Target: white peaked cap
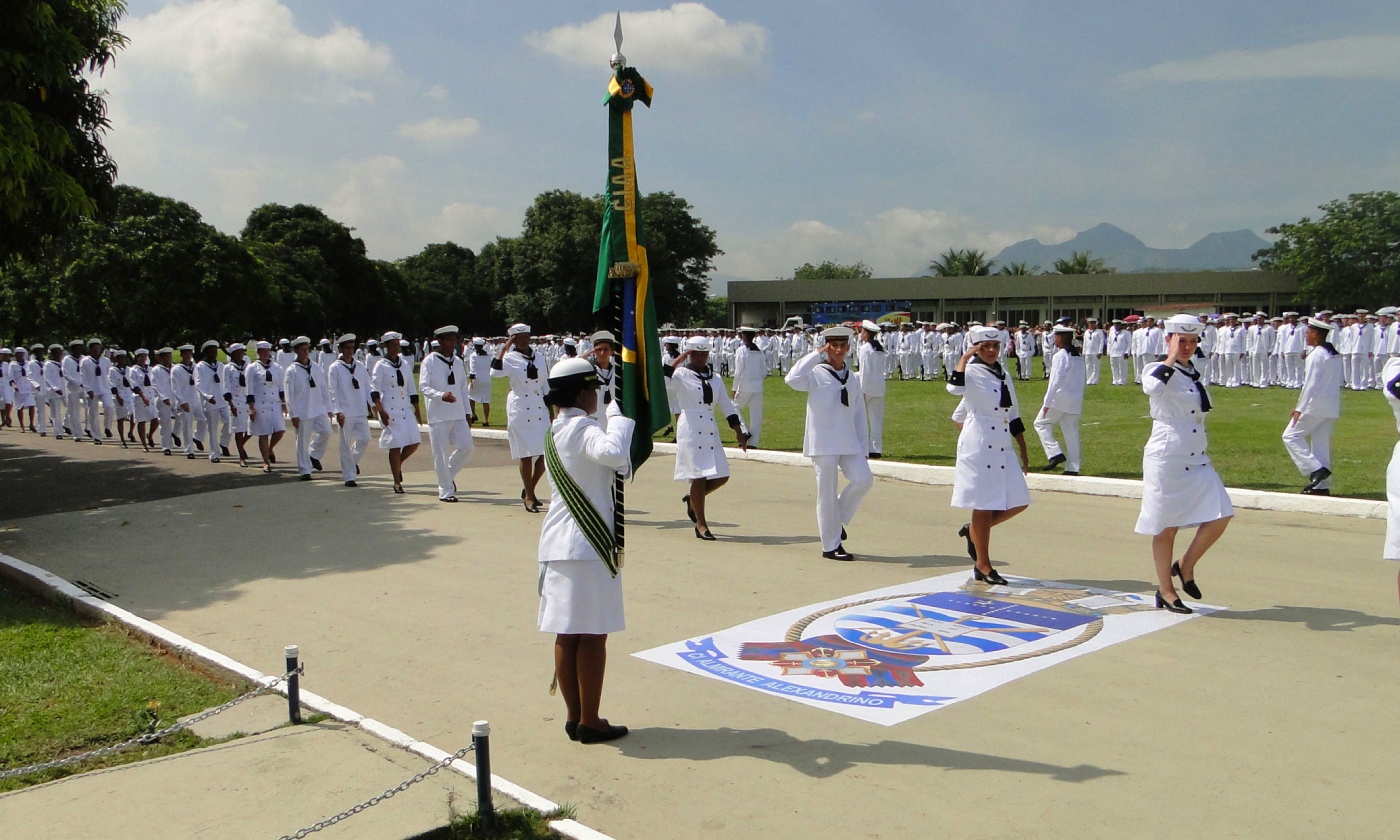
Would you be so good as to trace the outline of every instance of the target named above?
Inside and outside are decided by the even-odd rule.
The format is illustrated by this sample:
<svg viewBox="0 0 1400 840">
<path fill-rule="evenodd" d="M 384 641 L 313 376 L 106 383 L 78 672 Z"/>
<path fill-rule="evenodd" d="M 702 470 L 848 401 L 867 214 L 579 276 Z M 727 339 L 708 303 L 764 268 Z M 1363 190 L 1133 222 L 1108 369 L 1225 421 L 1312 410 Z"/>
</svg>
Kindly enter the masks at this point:
<svg viewBox="0 0 1400 840">
<path fill-rule="evenodd" d="M 1166 318 L 1163 322 L 1165 334 L 1181 334 L 1199 336 L 1203 333 L 1204 326 L 1195 315 L 1179 314 Z"/>
<path fill-rule="evenodd" d="M 1306 319 L 1308 326 L 1320 330 L 1329 335 L 1336 329 L 1335 325 L 1325 319 L 1314 316 Z"/>
<path fill-rule="evenodd" d="M 246 349 L 245 345 L 241 343 L 235 342 L 227 348 L 228 352 L 232 353 L 244 350 Z M 147 351 L 139 350 L 135 353 L 139 355 Z"/>
<path fill-rule="evenodd" d="M 270 342 L 264 340 L 260 340 L 255 343 L 255 348 L 259 350 L 271 350 L 273 346 Z"/>
<path fill-rule="evenodd" d="M 705 336 L 693 336 L 685 340 L 683 349 L 688 351 L 703 352 L 712 352 L 712 344 L 709 338 Z"/>
<path fill-rule="evenodd" d="M 968 329 L 968 341 L 974 344 L 989 341 L 999 341 L 999 332 L 994 327 L 982 326 L 978 326 Z"/>
<path fill-rule="evenodd" d="M 531 332 L 531 329 L 529 325 L 522 323 L 517 323 L 510 326 L 507 331 L 507 336 L 512 336 L 524 334 L 528 336 Z"/>
<path fill-rule="evenodd" d="M 866 319 L 860 323 L 861 328 L 872 332 L 879 332 L 881 328 L 876 322 Z"/>
<path fill-rule="evenodd" d="M 294 348 L 298 346 L 305 345 L 310 346 L 311 342 L 310 338 L 304 335 L 301 335 L 292 340 L 291 345 Z"/>
</svg>

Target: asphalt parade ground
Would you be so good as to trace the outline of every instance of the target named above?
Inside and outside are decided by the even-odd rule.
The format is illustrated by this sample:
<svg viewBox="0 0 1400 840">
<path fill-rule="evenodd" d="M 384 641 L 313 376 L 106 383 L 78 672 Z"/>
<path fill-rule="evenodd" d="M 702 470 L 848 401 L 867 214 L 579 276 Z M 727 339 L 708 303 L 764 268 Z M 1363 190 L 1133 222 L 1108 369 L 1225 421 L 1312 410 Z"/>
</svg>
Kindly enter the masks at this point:
<svg viewBox="0 0 1400 840">
<path fill-rule="evenodd" d="M 1384 520 L 1243 510 L 1196 574 L 1207 601 L 1228 609 L 1076 658 L 893 727 L 881 726 L 643 661 L 630 654 L 817 602 L 970 568 L 946 488 L 879 478 L 849 530 L 853 563 L 824 560 L 816 540 L 812 472 L 805 468 L 735 461 L 732 480 L 708 502 L 715 543 L 695 540 L 668 455 L 656 455 L 628 487 L 627 631 L 612 637 L 603 713 L 633 733 L 613 744 L 582 746 L 564 737 L 562 701 L 549 695 L 553 639 L 535 630 L 539 516 L 522 509 L 517 471 L 502 443 L 484 440 L 458 482 L 460 505 L 438 503 L 426 445 L 411 462 L 405 496 L 392 495 L 382 452 L 371 446 L 359 489 L 340 486 L 334 443 L 315 482 L 295 482 L 289 433 L 279 474 L 6 433 L 0 440 L 0 551 L 69 579 L 93 582 L 125 609 L 263 671 L 279 672 L 282 645 L 300 644 L 308 689 L 450 751 L 468 743 L 473 720 L 491 720 L 494 772 L 553 801 L 577 805 L 579 822 L 617 838 L 784 837 L 1304 837 L 1393 838 L 1394 780 L 1400 773 L 1400 695 L 1395 566 L 1380 559 Z M 38 808 L 73 826 L 92 814 L 139 813 L 148 837 L 195 836 L 177 816 L 218 793 L 223 810 L 299 763 L 350 806 L 424 764 L 407 759 L 351 780 L 356 746 L 330 726 L 324 731 L 281 730 L 197 753 L 178 792 L 145 799 L 101 777 L 158 772 L 136 764 L 0 797 L 6 837 L 73 836 L 10 829 Z M 1148 539 L 1133 534 L 1137 500 L 1036 491 L 1029 511 L 994 532 L 993 556 L 1002 572 L 1129 592 L 1153 591 Z M 403 837 L 445 816 L 447 792 L 439 786 L 398 804 L 404 823 L 362 815 L 324 832 L 327 837 Z M 312 820 L 259 828 L 277 835 L 332 812 L 342 800 L 328 796 Z M 197 836 L 255 836 L 223 822 L 203 825 Z M 265 750 L 256 761 L 219 761 L 219 751 Z"/>
</svg>

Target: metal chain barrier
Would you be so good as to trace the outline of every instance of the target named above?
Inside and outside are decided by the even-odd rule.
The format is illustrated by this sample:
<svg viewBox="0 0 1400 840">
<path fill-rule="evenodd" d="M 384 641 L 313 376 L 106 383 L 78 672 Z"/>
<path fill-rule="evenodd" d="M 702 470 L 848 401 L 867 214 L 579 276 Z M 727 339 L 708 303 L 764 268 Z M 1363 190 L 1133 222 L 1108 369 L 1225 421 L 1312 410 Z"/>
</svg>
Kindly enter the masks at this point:
<svg viewBox="0 0 1400 840">
<path fill-rule="evenodd" d="M 474 743 L 441 760 L 426 770 L 391 788 L 376 796 L 345 811 L 288 835 L 284 835 L 278 840 L 301 840 L 311 834 L 319 831 L 366 810 L 390 798 L 417 783 L 435 774 L 452 762 L 462 758 L 476 748 Z"/>
<path fill-rule="evenodd" d="M 144 733 L 125 742 L 42 763 L 0 771 L 1 780 L 66 766 L 95 758 L 108 756 L 132 747 L 154 743 L 165 737 L 230 709 L 252 698 L 272 692 L 280 684 L 301 671 L 297 669 L 275 678 L 268 683 L 218 706 L 205 711 L 187 720 L 150 733 Z"/>
</svg>

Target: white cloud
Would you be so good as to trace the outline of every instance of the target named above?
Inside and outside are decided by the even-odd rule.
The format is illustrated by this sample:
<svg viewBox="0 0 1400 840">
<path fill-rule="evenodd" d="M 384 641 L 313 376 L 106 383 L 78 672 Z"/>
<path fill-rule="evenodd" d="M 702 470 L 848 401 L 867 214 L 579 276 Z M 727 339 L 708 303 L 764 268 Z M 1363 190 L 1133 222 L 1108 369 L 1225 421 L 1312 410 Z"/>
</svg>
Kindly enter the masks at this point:
<svg viewBox="0 0 1400 840">
<path fill-rule="evenodd" d="M 622 52 L 637 67 L 717 73 L 751 70 L 759 65 L 767 45 L 768 32 L 762 25 L 746 22 L 728 22 L 700 2 L 681 2 L 664 9 L 632 13 L 622 17 L 624 42 Z M 582 24 L 566 25 L 528 35 L 524 41 L 531 47 L 569 62 L 595 68 L 606 67 L 608 56 L 612 53 L 615 16 L 609 12 Z"/>
<path fill-rule="evenodd" d="M 466 117 L 449 121 L 441 118 L 430 118 L 416 123 L 401 125 L 398 131 L 400 136 L 425 144 L 442 146 L 455 144 L 477 133 L 481 124 L 474 118 Z"/>
<path fill-rule="evenodd" d="M 1273 79 L 1326 78 L 1343 79 L 1370 78 L 1400 80 L 1400 35 L 1370 35 L 1323 40 L 1263 50 L 1236 50 L 1196 59 L 1166 62 L 1122 75 L 1120 82 L 1131 85 L 1149 82 L 1184 82 L 1243 81 Z"/>
<path fill-rule="evenodd" d="M 371 92 L 356 85 L 385 76 L 394 69 L 394 59 L 388 47 L 370 42 L 358 29 L 337 24 L 325 35 L 311 36 L 298 29 L 291 9 L 276 0 L 200 0 L 187 4 L 169 5 L 148 16 L 131 18 L 122 28 L 132 41 L 120 62 L 139 68 L 185 76 L 202 99 L 259 99 L 268 97 L 337 103 L 374 98 Z"/>
<path fill-rule="evenodd" d="M 986 251 L 991 257 L 1011 243 L 1033 237 L 1052 242 L 1064 241 L 1075 234 L 1071 229 L 1038 225 L 1023 231 L 988 230 L 971 218 L 937 210 L 902 208 L 883 210 L 854 230 L 842 230 L 816 220 L 800 220 L 774 235 L 756 239 L 720 243 L 727 253 L 717 261 L 722 273 L 749 279 L 769 279 L 788 276 L 799 264 L 832 260 L 848 263 L 860 260 L 871 266 L 876 276 L 903 276 L 921 271 L 947 248 L 972 248 Z"/>
<path fill-rule="evenodd" d="M 448 90 L 444 85 L 438 84 L 434 84 L 424 93 L 424 97 L 438 101 L 445 101 L 448 96 Z"/>
</svg>

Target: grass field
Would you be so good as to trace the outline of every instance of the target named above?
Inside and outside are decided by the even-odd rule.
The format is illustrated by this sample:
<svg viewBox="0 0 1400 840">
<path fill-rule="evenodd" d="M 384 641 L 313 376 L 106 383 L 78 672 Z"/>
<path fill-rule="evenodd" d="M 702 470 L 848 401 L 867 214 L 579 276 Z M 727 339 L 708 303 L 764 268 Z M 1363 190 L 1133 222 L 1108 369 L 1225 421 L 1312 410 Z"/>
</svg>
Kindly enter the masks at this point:
<svg viewBox="0 0 1400 840">
<path fill-rule="evenodd" d="M 1286 453 L 1280 438 L 1299 393 L 1293 390 L 1213 387 L 1210 392 L 1214 407 L 1208 422 L 1211 458 L 1227 486 L 1297 493 L 1305 482 Z M 1151 430 L 1147 398 L 1139 386 L 1108 386 L 1108 365 L 1104 360 L 1100 385 L 1087 387 L 1081 424 L 1082 474 L 1094 476 L 1141 479 L 1141 452 Z M 1397 438 L 1394 417 L 1381 393 L 1342 391 L 1342 414 L 1332 436 L 1333 495 L 1381 500 L 1385 499 L 1385 470 Z M 958 402 L 941 381 L 889 381 L 886 404 L 883 456 L 887 459 L 950 466 L 954 463 L 957 431 L 949 419 Z M 776 374 L 765 382 L 763 448 L 800 451 L 805 417 L 805 395 L 788 388 Z M 1016 383 L 1018 400 L 1027 421 L 1027 444 L 1033 471 L 1047 461 L 1030 424 L 1046 391 L 1037 358 L 1034 379 Z M 505 381 L 496 380 L 494 426 L 504 426 Z M 721 424 L 726 441 L 733 445 L 733 433 Z"/>
<path fill-rule="evenodd" d="M 224 702 L 236 695 L 236 686 L 200 674 L 113 625 L 92 625 L 62 607 L 0 583 L 0 769 L 24 766 L 128 740 L 145 731 L 170 725 L 178 718 Z M 111 757 L 0 782 L 0 793 L 100 767 L 167 755 L 207 743 L 184 730 L 156 744 L 133 748 Z"/>
</svg>

